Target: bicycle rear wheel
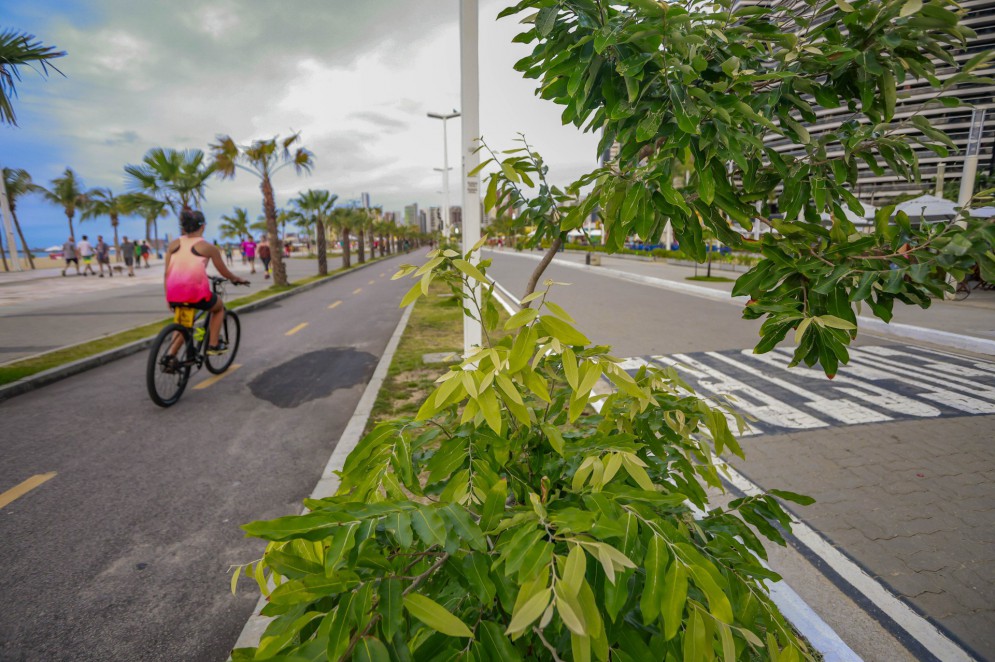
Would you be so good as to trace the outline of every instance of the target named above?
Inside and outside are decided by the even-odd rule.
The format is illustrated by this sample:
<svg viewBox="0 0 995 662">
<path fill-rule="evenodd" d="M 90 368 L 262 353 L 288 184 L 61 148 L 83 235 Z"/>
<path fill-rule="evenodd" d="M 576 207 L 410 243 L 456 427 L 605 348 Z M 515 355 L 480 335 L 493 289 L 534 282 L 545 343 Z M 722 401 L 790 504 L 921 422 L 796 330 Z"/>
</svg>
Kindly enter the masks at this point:
<svg viewBox="0 0 995 662">
<path fill-rule="evenodd" d="M 966 281 L 961 281 L 957 284 L 954 296 L 954 301 L 961 301 L 965 299 L 969 296 L 971 292 L 971 288 Z"/>
<path fill-rule="evenodd" d="M 191 370 L 190 354 L 192 350 L 192 339 L 189 329 L 177 324 L 171 324 L 163 328 L 151 345 L 147 366 L 147 389 L 152 401 L 160 407 L 170 407 L 179 400 L 186 387 Z"/>
<path fill-rule="evenodd" d="M 226 371 L 234 361 L 240 342 L 240 322 L 237 314 L 231 311 L 226 311 L 224 319 L 219 335 L 219 341 L 228 346 L 228 351 L 220 355 L 207 355 L 205 366 L 213 374 L 220 374 Z"/>
</svg>

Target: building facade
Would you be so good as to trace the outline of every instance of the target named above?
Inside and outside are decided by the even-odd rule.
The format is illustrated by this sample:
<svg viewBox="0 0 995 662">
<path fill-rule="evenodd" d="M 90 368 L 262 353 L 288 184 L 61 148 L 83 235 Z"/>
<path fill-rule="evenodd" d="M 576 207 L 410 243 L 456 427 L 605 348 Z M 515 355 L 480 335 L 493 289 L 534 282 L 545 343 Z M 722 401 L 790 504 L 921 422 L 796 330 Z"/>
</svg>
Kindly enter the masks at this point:
<svg viewBox="0 0 995 662">
<path fill-rule="evenodd" d="M 882 174 L 873 173 L 866 163 L 860 162 L 858 170 L 858 182 L 853 192 L 861 200 L 876 206 L 888 204 L 897 198 L 913 196 L 947 188 L 949 199 L 956 199 L 972 124 L 973 108 L 985 109 L 995 103 L 995 85 L 985 83 L 956 85 L 945 95 L 959 98 L 963 105 L 951 108 L 934 103 L 926 105 L 938 93 L 925 79 L 909 79 L 898 90 L 894 120 L 901 121 L 918 112 L 929 120 L 930 125 L 948 134 L 958 148 L 945 156 L 940 156 L 912 141 L 919 162 L 921 183 L 908 182 L 882 164 L 886 171 Z M 968 43 L 967 47 L 953 53 L 959 66 L 980 52 L 995 48 L 995 0 L 965 0 L 959 4 L 968 11 L 962 23 L 976 32 L 977 36 Z M 979 178 L 992 177 L 995 173 L 995 108 L 989 108 L 976 128 L 980 131 Z M 817 122 L 806 126 L 813 139 L 824 137 L 838 129 L 853 113 L 845 107 L 830 109 L 816 106 Z M 770 134 L 763 141 L 778 152 L 792 153 L 794 146 L 781 136 Z M 795 0 L 737 2 L 733 5 L 798 6 Z M 943 82 L 956 74 L 956 70 L 935 60 L 937 64 L 936 77 Z M 989 64 L 973 72 L 978 76 L 989 77 L 995 74 L 995 65 Z M 838 144 L 831 146 L 828 157 L 842 156 L 842 147 Z M 911 137 L 919 134 L 918 129 L 910 128 L 901 131 Z"/>
</svg>

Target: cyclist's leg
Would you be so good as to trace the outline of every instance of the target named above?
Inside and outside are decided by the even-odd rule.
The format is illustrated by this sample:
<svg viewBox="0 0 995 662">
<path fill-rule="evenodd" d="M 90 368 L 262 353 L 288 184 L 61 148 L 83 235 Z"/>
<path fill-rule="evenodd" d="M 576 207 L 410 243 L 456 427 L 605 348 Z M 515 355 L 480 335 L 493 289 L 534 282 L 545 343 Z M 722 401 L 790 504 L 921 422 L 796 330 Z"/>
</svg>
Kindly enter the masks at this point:
<svg viewBox="0 0 995 662">
<path fill-rule="evenodd" d="M 209 326 L 209 338 L 208 345 L 215 348 L 219 342 L 219 336 L 224 320 L 225 310 L 222 299 L 218 297 L 214 305 L 210 310 L 211 316 Z"/>
</svg>

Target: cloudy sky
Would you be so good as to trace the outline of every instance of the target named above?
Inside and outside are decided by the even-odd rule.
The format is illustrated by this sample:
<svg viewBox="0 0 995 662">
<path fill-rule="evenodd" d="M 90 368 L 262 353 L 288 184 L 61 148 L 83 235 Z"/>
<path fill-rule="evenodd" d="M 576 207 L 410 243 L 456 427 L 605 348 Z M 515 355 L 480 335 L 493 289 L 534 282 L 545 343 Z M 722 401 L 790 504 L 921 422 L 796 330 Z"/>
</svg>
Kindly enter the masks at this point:
<svg viewBox="0 0 995 662">
<path fill-rule="evenodd" d="M 305 146 L 316 153 L 316 166 L 311 176 L 299 178 L 284 169 L 275 182 L 279 206 L 305 188 L 326 188 L 347 201 L 369 191 L 374 204 L 398 211 L 413 201 L 424 207 L 441 204 L 442 142 L 441 122 L 426 118 L 426 112 L 445 112 L 460 106 L 458 0 L 298 0 L 284 3 L 239 0 L 4 0 L 3 27 L 25 31 L 69 54 L 56 63 L 63 73 L 46 79 L 24 69 L 15 106 L 20 127 L 0 126 L 0 164 L 28 169 L 37 183 L 46 184 L 70 165 L 89 187 L 104 186 L 124 192 L 123 165 L 137 163 L 152 146 L 205 149 L 218 133 L 230 134 L 239 142 L 301 130 Z M 496 21 L 496 15 L 510 0 L 481 0 L 481 131 L 487 141 L 506 148 L 521 130 L 549 161 L 555 183 L 566 183 L 595 166 L 597 137 L 560 125 L 558 107 L 534 98 L 534 82 L 524 80 L 511 66 L 529 50 L 510 41 L 520 28 L 512 17 Z M 253 218 L 262 211 L 257 181 L 243 173 L 233 181 L 211 180 L 205 211 L 211 224 L 235 206 L 247 207 Z M 18 205 L 18 214 L 32 247 L 62 243 L 69 230 L 61 210 L 29 197 Z M 449 122 L 452 204 L 459 204 L 459 120 Z M 109 233 L 109 222 L 100 220 L 86 222 L 76 233 Z M 120 231 L 133 236 L 141 234 L 141 221 L 124 220 Z M 159 226 L 170 233 L 175 223 L 169 218 Z"/>
</svg>

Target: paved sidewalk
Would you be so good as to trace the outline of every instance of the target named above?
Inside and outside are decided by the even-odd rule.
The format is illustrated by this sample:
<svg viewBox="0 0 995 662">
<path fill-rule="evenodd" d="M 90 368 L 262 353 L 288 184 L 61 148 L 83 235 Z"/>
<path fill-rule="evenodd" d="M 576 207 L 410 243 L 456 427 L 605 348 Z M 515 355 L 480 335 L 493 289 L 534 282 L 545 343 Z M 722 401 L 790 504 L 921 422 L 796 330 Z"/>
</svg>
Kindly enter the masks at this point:
<svg viewBox="0 0 995 662">
<path fill-rule="evenodd" d="M 163 319 L 170 315 L 163 298 L 162 261 L 154 262 L 149 269 L 136 269 L 136 277 L 118 276 L 101 278 L 92 276 L 61 275 L 61 271 L 41 270 L 30 272 L 0 273 L 0 364 L 70 345 L 91 340 Z M 257 272 L 250 275 L 248 265 L 243 265 L 236 259 L 232 271 L 251 280 L 250 288 L 228 286 L 228 298 L 232 299 L 270 287 L 272 280 L 264 280 L 261 266 L 257 263 Z M 286 261 L 289 279 L 297 280 L 317 273 L 317 261 L 313 259 L 295 258 Z M 329 258 L 329 271 L 341 267 L 341 257 Z"/>
</svg>

